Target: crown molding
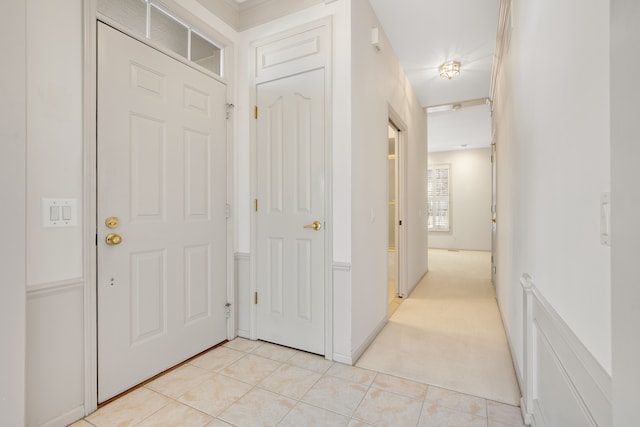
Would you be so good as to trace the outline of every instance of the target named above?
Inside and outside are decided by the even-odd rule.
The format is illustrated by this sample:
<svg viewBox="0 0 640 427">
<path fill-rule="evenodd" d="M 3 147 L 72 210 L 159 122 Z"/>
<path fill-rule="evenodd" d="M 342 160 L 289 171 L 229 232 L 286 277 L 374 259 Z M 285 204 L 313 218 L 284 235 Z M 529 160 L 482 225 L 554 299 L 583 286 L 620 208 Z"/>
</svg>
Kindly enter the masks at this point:
<svg viewBox="0 0 640 427">
<path fill-rule="evenodd" d="M 511 32 L 513 27 L 512 6 L 512 0 L 501 0 L 500 7 L 498 27 L 494 57 L 491 74 L 490 89 L 490 93 L 489 97 L 492 102 L 495 97 L 496 87 L 500 71 L 503 58 L 508 51 L 511 37 Z"/>
<path fill-rule="evenodd" d="M 321 3 L 329 4 L 337 0 L 247 0 L 239 3 L 235 0 L 196 0 L 202 5 L 237 31 L 243 31 L 276 19 Z"/>
<path fill-rule="evenodd" d="M 238 31 L 240 24 L 240 19 L 239 4 L 234 0 L 197 0 L 200 4 L 230 26 L 235 30 Z"/>
<path fill-rule="evenodd" d="M 471 107 L 484 104 L 490 105 L 491 103 L 489 98 L 477 98 L 458 102 L 445 104 L 435 105 L 424 107 L 424 109 L 428 114 L 446 111 L 454 110 L 458 110 L 462 108 Z"/>
</svg>

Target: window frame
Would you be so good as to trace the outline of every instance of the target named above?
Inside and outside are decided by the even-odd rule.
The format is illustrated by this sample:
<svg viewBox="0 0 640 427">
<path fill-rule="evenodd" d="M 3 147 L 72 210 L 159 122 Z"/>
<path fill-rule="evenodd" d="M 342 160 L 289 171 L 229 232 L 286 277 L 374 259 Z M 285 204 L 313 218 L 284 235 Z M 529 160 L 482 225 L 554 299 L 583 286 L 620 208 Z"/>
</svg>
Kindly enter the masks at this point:
<svg viewBox="0 0 640 427">
<path fill-rule="evenodd" d="M 451 164 L 436 164 L 434 165 L 429 165 L 427 169 L 427 203 L 428 207 L 427 224 L 428 231 L 445 232 L 451 231 Z M 438 171 L 446 171 L 446 183 L 441 183 L 440 187 L 437 181 L 443 181 L 443 177 L 438 177 Z M 446 194 L 434 194 L 437 188 L 442 188 L 442 186 L 446 186 Z M 438 205 L 445 205 L 447 208 L 438 207 Z"/>
<path fill-rule="evenodd" d="M 215 41 L 209 36 L 178 14 L 170 10 L 164 5 L 156 0 L 136 0 L 145 5 L 146 11 L 145 24 L 145 31 L 142 33 L 137 30 L 126 23 L 120 21 L 117 16 L 106 14 L 100 9 L 100 5 L 98 5 L 98 13 L 102 14 L 112 20 L 116 23 L 125 27 L 129 30 L 155 43 L 160 47 L 180 57 L 185 59 L 188 63 L 193 64 L 220 78 L 226 78 L 225 65 L 226 48 L 222 43 Z M 171 46 L 163 42 L 163 40 L 154 37 L 151 33 L 151 29 L 152 9 L 186 29 L 186 55 L 177 51 Z M 219 60 L 217 66 L 212 69 L 201 64 L 201 60 L 192 60 L 192 36 L 193 34 L 219 50 Z M 104 0 L 105 4 L 117 4 L 117 2 L 112 3 L 108 0 Z"/>
</svg>

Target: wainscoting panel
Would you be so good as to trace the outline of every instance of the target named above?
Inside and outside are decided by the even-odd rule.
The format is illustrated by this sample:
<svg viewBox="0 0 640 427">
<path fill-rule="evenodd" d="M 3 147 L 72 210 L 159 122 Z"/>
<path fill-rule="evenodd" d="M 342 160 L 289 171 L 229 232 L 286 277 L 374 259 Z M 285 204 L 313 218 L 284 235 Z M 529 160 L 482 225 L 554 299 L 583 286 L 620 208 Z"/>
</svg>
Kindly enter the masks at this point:
<svg viewBox="0 0 640 427">
<path fill-rule="evenodd" d="M 356 361 L 353 358 L 351 346 L 351 264 L 343 262 L 334 262 L 332 267 L 333 273 L 333 308 L 334 312 L 333 327 L 333 352 L 331 359 L 338 362 L 351 365 Z"/>
<path fill-rule="evenodd" d="M 525 273 L 520 280 L 524 290 L 524 362 L 522 410 L 526 421 L 535 427 L 574 426 L 592 426 L 607 427 L 612 425 L 611 392 L 611 378 L 537 289 L 529 276 Z"/>
<path fill-rule="evenodd" d="M 27 426 L 65 426 L 84 416 L 84 348 L 84 283 L 82 277 L 58 282 L 27 286 L 27 335 L 26 378 Z"/>
</svg>

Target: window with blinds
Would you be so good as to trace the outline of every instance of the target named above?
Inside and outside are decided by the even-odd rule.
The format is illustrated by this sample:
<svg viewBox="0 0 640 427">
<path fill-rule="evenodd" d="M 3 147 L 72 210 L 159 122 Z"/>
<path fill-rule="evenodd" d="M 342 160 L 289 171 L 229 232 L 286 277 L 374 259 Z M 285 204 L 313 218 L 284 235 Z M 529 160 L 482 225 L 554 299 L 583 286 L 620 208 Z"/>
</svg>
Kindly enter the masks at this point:
<svg viewBox="0 0 640 427">
<path fill-rule="evenodd" d="M 428 216 L 428 231 L 450 231 L 450 165 L 433 165 L 428 168 L 427 180 Z"/>
</svg>

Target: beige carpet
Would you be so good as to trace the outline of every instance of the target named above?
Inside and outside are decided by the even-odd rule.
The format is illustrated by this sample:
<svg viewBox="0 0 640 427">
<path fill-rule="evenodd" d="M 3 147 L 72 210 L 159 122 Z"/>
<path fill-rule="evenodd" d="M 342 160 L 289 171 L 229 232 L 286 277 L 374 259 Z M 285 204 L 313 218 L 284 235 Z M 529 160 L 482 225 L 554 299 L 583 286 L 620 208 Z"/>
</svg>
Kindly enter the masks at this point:
<svg viewBox="0 0 640 427">
<path fill-rule="evenodd" d="M 519 405 L 520 395 L 501 319 L 496 301 L 494 288 L 490 280 L 490 252 L 429 250 L 429 272 L 408 298 L 399 306 L 385 327 L 358 361 L 357 366 L 512 405 Z"/>
</svg>

